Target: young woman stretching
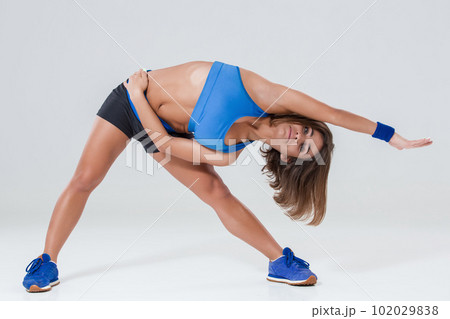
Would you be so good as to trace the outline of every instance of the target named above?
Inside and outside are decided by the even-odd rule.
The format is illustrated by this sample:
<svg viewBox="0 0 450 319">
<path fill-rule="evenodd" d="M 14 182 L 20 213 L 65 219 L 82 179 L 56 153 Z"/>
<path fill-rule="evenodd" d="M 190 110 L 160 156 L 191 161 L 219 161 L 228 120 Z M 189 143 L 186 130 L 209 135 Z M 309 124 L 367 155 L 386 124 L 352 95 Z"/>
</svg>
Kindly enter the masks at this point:
<svg viewBox="0 0 450 319">
<path fill-rule="evenodd" d="M 202 200 L 213 208 L 224 225 L 231 233 L 254 247 L 269 259 L 268 280 L 296 285 L 314 285 L 318 277 L 310 270 L 307 262 L 295 256 L 289 248 L 282 248 L 257 219 L 229 190 L 212 166 L 228 165 L 236 160 L 246 145 L 258 139 L 270 145 L 269 150 L 261 150 L 268 163 L 262 169 L 272 179 L 270 184 L 276 191 L 274 199 L 292 219 L 308 220 L 311 225 L 317 225 L 323 220 L 326 209 L 326 188 L 333 146 L 332 135 L 325 122 L 385 140 L 398 149 L 421 147 L 433 143 L 428 139 L 409 141 L 397 134 L 391 127 L 324 104 L 298 91 L 273 83 L 250 71 L 217 61 L 213 62 L 193 62 L 153 71 L 138 71 L 113 91 L 101 107 L 74 175 L 56 203 L 48 230 L 43 254 L 29 263 L 23 285 L 30 292 L 47 291 L 59 283 L 56 263 L 59 252 L 79 219 L 90 194 L 103 179 L 112 164 L 132 137 L 137 138 L 156 161 L 162 161 L 168 153 L 172 158 L 163 166 L 185 186 L 192 185 L 191 190 Z"/>
</svg>

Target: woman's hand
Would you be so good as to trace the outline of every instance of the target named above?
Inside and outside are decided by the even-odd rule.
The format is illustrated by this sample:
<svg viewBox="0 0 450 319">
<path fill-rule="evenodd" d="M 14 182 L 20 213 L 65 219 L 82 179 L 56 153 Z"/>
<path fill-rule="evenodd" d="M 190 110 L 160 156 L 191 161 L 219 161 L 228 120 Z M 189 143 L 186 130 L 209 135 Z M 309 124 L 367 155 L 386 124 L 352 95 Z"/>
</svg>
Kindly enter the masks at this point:
<svg viewBox="0 0 450 319">
<path fill-rule="evenodd" d="M 394 134 L 389 142 L 390 145 L 400 150 L 407 149 L 416 148 L 430 145 L 433 143 L 432 142 L 431 138 L 427 138 L 416 140 L 408 140 L 396 133 L 394 133 Z"/>
<path fill-rule="evenodd" d="M 127 89 L 130 94 L 131 95 L 143 93 L 147 88 L 148 86 L 148 77 L 147 72 L 141 69 L 129 77 L 128 82 L 124 82 L 124 85 Z"/>
</svg>

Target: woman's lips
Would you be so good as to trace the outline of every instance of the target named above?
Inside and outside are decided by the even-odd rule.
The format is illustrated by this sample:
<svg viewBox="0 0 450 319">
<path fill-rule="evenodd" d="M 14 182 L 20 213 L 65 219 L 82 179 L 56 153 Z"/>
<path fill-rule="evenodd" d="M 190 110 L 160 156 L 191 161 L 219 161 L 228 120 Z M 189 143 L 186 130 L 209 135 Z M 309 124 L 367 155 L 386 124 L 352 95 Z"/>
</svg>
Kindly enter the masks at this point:
<svg viewBox="0 0 450 319">
<path fill-rule="evenodd" d="M 291 136 L 291 133 L 292 129 L 290 125 L 289 130 L 288 140 L 289 140 Z"/>
</svg>

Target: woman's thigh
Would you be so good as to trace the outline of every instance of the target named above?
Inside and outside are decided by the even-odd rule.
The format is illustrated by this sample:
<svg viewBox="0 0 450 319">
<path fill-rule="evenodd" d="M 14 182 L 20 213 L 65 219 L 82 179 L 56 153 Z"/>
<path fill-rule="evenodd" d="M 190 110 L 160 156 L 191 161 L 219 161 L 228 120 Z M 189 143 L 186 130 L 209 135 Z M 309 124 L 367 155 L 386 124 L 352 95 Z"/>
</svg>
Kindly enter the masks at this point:
<svg viewBox="0 0 450 319">
<path fill-rule="evenodd" d="M 201 199 L 210 206 L 214 206 L 214 202 L 221 198 L 230 195 L 230 191 L 212 165 L 203 163 L 199 165 L 195 165 L 190 162 L 174 157 L 173 157 L 167 162 L 163 166 L 170 174 L 187 187 Z M 154 153 L 150 155 L 158 162 L 162 161 L 165 157 L 165 153 Z"/>
<path fill-rule="evenodd" d="M 125 147 L 129 138 L 115 126 L 102 118 L 97 116 L 94 121 L 93 127 L 86 143 L 80 159 L 73 177 L 71 181 L 71 185 L 85 191 L 91 191 L 101 182 L 115 160 Z"/>
</svg>

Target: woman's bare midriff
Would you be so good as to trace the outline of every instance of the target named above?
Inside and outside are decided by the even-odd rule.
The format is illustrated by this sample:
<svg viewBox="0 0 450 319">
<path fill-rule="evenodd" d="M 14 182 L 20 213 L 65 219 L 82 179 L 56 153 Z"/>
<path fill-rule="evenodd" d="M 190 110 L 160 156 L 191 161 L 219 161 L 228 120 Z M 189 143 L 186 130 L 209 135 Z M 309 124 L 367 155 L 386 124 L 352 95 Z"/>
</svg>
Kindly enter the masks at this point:
<svg viewBox="0 0 450 319">
<path fill-rule="evenodd" d="M 149 83 L 147 91 L 147 98 L 151 106 L 158 116 L 168 123 L 176 132 L 183 133 L 188 133 L 188 125 L 190 117 L 206 81 L 212 62 L 196 61 L 161 69 L 153 70 L 149 72 Z"/>
</svg>

